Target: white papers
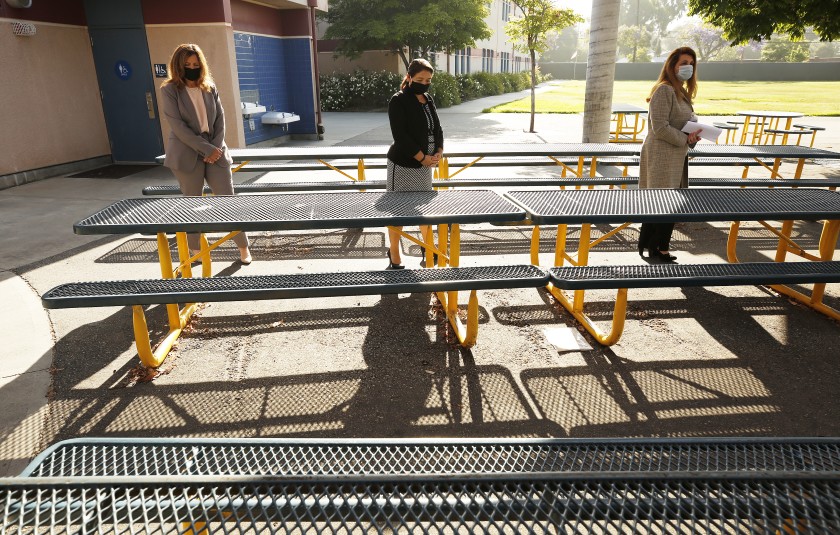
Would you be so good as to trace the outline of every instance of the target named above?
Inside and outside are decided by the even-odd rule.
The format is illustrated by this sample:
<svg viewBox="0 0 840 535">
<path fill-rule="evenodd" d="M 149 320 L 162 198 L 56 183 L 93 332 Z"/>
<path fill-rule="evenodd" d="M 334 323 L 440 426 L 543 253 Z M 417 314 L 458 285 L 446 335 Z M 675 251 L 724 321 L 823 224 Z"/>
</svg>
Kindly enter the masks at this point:
<svg viewBox="0 0 840 535">
<path fill-rule="evenodd" d="M 568 327 L 559 327 L 557 328 L 548 328 L 544 329 L 544 334 L 549 343 L 553 345 L 560 351 L 588 351 L 593 349 L 576 329 Z"/>
<path fill-rule="evenodd" d="M 716 142 L 719 136 L 722 132 L 722 130 L 712 125 L 692 121 L 688 121 L 681 130 L 686 133 L 690 134 L 700 129 L 699 137 L 714 142 Z"/>
</svg>

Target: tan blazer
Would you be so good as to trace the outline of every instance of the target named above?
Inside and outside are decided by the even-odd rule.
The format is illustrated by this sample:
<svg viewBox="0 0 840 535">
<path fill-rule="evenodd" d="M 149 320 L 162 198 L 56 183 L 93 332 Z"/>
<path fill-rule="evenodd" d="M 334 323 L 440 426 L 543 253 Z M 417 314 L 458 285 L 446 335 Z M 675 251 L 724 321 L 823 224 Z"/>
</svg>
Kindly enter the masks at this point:
<svg viewBox="0 0 840 535">
<path fill-rule="evenodd" d="M 171 129 L 168 139 L 164 163 L 165 166 L 178 171 L 189 172 L 217 147 L 222 149 L 223 157 L 217 160 L 216 165 L 229 168 L 232 162 L 228 149 L 224 141 L 225 131 L 224 111 L 215 87 L 209 92 L 202 92 L 208 117 L 209 141 L 200 135 L 199 121 L 195 108 L 185 88 L 179 88 L 174 84 L 166 84 L 161 87 L 162 111 Z"/>
<path fill-rule="evenodd" d="M 662 85 L 656 89 L 650 100 L 648 118 L 648 133 L 641 149 L 639 188 L 688 188 L 687 143 L 688 135 L 680 130 L 695 114 L 691 104 L 677 98 L 674 88 L 669 85 Z"/>
</svg>

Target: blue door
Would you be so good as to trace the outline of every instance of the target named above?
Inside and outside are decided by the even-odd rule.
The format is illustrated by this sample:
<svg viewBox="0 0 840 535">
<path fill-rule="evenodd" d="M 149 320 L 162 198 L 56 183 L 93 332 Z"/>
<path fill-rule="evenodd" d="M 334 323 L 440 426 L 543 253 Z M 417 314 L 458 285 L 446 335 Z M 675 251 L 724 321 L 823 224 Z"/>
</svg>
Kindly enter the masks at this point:
<svg viewBox="0 0 840 535">
<path fill-rule="evenodd" d="M 152 76 L 147 46 L 145 30 L 128 28 L 124 29 L 91 29 L 90 31 L 105 120 L 110 140 L 113 160 L 118 163 L 141 162 L 153 162 L 155 157 L 163 153 L 160 125 L 155 100 L 154 80 Z"/>
<path fill-rule="evenodd" d="M 155 157 L 163 153 L 160 124 L 155 99 L 154 79 L 152 75 L 145 29 L 143 25 L 139 1 L 120 2 L 122 10 L 112 10 L 115 3 L 99 0 L 86 0 L 86 8 L 95 66 L 98 79 L 105 119 L 110 141 L 113 160 L 118 163 L 153 162 Z M 130 4 L 134 9 L 125 9 Z"/>
</svg>

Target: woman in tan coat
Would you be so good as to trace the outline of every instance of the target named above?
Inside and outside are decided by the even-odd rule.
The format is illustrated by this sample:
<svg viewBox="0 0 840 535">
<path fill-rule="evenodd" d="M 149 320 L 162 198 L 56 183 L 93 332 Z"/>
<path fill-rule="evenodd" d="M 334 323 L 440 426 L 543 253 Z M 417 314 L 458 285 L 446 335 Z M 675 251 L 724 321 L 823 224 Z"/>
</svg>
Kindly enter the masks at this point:
<svg viewBox="0 0 840 535">
<path fill-rule="evenodd" d="M 667 59 L 649 97 L 648 132 L 641 151 L 639 188 L 688 188 L 688 148 L 694 146 L 699 139 L 700 130 L 687 134 L 680 131 L 689 120 L 697 121 L 692 104 L 697 91 L 696 54 L 690 47 L 682 47 L 674 50 Z M 672 262 L 677 258 L 669 253 L 669 244 L 675 223 L 642 223 L 638 248 L 641 257 L 647 248 L 649 260 L 657 262 Z"/>
<path fill-rule="evenodd" d="M 161 99 L 163 113 L 171 129 L 168 139 L 164 165 L 170 168 L 177 179 L 184 195 L 201 196 L 205 180 L 215 195 L 233 195 L 231 160 L 225 141 L 225 118 L 221 102 L 204 55 L 200 47 L 194 44 L 180 44 L 174 52 L 169 63 L 169 77 L 161 86 Z M 251 264 L 248 238 L 244 232 L 236 235 L 233 239 L 239 250 L 242 264 Z M 187 236 L 191 256 L 197 254 L 200 248 L 199 235 L 190 232 Z"/>
</svg>

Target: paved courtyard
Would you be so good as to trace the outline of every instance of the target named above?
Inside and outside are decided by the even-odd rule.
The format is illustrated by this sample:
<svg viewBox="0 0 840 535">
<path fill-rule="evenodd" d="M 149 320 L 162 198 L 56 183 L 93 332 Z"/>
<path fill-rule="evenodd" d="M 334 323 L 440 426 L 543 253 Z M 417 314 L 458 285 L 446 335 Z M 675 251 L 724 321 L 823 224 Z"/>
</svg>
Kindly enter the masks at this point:
<svg viewBox="0 0 840 535">
<path fill-rule="evenodd" d="M 839 324 L 760 286 L 631 290 L 627 327 L 619 343 L 607 349 L 581 333 L 592 348 L 559 349 L 550 337 L 578 330 L 573 319 L 543 290 L 480 291 L 479 342 L 468 351 L 456 345 L 432 295 L 416 294 L 207 304 L 197 314 L 154 380 L 144 381 L 133 344 L 130 307 L 115 307 L 43 311 L 39 296 L 62 281 L 159 277 L 154 237 L 139 235 L 98 237 L 73 235 L 71 224 L 118 199 L 139 196 L 142 186 L 175 182 L 166 168 L 156 168 L 116 180 L 59 177 L 0 191 L 0 221 L 7 230 L 0 239 L 0 339 L 4 371 L 0 376 L 0 475 L 17 475 L 34 454 L 55 441 L 79 436 L 278 437 L 601 437 L 644 436 L 840 436 Z M 214 258 L 215 271 L 230 275 L 383 269 L 387 264 L 385 228 L 362 229 L 253 234 L 253 265 L 239 266 L 233 246 L 222 248 Z M 527 132 L 528 116 L 479 113 L 493 98 L 440 111 L 448 141 L 522 143 L 579 142 L 583 119 L 577 115 L 538 115 L 536 134 Z M 461 266 L 528 262 L 529 228 L 463 225 Z M 390 144 L 387 117 L 384 113 L 327 113 L 325 141 L 290 144 Z M 684 263 L 725 261 L 728 224 L 678 224 L 672 249 Z M 632 226 L 595 250 L 591 263 L 641 263 L 635 249 L 639 226 Z M 743 260 L 771 259 L 776 249 L 770 233 L 753 223 L 745 225 L 739 252 Z M 828 127 L 818 137 L 816 146 L 840 151 L 840 118 L 809 118 L 807 122 Z M 470 176 L 542 176 L 560 171 L 547 167 L 469 169 Z M 815 221 L 795 225 L 796 241 L 814 250 L 822 226 Z M 590 292 L 594 316 L 608 322 L 613 291 Z M 162 338 L 166 324 L 165 307 L 150 307 L 148 317 L 154 340 Z M 804 176 L 840 176 L 840 163 L 829 164 L 808 164 Z M 551 264 L 554 230 L 545 227 L 541 238 L 542 265 Z M 691 176 L 740 176 L 740 168 L 699 168 Z M 240 173 L 236 182 L 286 180 L 278 174 Z M 403 241 L 404 263 L 419 266 L 418 247 Z M 840 287 L 827 291 L 826 303 L 840 309 Z M 329 170 L 294 177 L 300 180 L 329 179 Z M 384 171 L 373 170 L 367 178 L 384 178 Z M 750 176 L 767 176 L 755 167 Z"/>
</svg>

